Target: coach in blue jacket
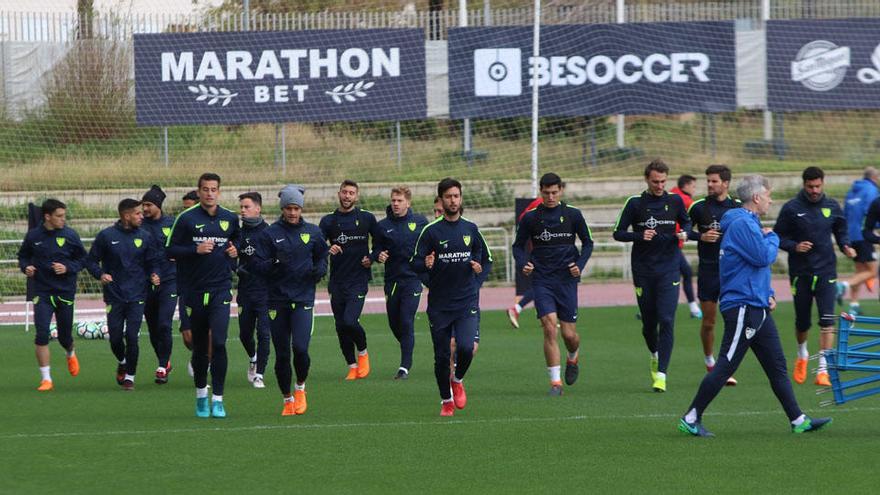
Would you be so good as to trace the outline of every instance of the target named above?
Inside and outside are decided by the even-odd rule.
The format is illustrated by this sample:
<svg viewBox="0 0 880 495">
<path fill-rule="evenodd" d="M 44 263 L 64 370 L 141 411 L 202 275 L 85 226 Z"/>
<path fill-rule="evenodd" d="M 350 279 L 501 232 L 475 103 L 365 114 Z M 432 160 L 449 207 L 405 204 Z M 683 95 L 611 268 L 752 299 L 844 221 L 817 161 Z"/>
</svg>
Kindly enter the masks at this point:
<svg viewBox="0 0 880 495">
<path fill-rule="evenodd" d="M 98 233 L 89 252 L 86 265 L 90 274 L 102 284 L 104 301 L 106 305 L 111 348 L 119 363 L 117 369 L 117 382 L 125 390 L 133 390 L 139 354 L 138 336 L 150 283 L 159 286 L 160 252 L 156 240 L 146 229 L 142 229 L 143 215 L 140 202 L 134 199 L 123 199 L 118 205 L 119 221 Z"/>
<path fill-rule="evenodd" d="M 767 213 L 772 202 L 769 181 L 760 175 L 751 175 L 743 178 L 736 190 L 743 207 L 728 211 L 721 219 L 722 238 L 719 263 L 721 283 L 720 307 L 725 327 L 719 358 L 714 368 L 705 376 L 693 401 L 679 423 L 679 428 L 682 432 L 696 436 L 714 436 L 702 426 L 702 415 L 710 403 L 725 385 L 727 378 L 735 372 L 750 347 L 753 351 L 768 377 L 774 392 L 790 421 L 793 433 L 814 431 L 831 422 L 831 418 L 810 418 L 803 414 L 796 401 L 791 384 L 787 377 L 786 362 L 776 327 L 770 312 L 775 309 L 776 303 L 770 284 L 771 278 L 770 267 L 776 258 L 780 239 L 771 229 L 762 227 L 759 217 Z"/>
</svg>

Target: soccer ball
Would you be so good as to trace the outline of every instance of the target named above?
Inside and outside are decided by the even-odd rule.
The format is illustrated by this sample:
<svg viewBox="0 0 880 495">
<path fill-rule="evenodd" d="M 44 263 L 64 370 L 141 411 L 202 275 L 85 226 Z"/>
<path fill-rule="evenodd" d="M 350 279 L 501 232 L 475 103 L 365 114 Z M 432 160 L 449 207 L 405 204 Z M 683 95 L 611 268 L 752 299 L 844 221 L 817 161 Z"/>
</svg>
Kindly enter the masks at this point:
<svg viewBox="0 0 880 495">
<path fill-rule="evenodd" d="M 107 327 L 101 322 L 78 322 L 76 326 L 77 335 L 84 339 L 91 340 L 104 339 L 104 334 L 103 329 Z"/>
<path fill-rule="evenodd" d="M 55 322 L 51 322 L 49 328 L 49 336 L 50 340 L 56 340 L 58 337 L 58 333 L 57 326 Z"/>
</svg>

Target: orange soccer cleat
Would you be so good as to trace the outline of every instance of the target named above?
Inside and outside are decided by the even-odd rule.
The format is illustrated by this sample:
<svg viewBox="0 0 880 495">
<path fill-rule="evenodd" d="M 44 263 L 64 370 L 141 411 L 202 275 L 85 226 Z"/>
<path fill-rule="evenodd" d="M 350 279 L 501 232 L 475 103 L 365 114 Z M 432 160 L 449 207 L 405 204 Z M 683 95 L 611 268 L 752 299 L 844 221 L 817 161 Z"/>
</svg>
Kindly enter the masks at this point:
<svg viewBox="0 0 880 495">
<path fill-rule="evenodd" d="M 462 382 L 458 382 L 452 381 L 451 386 L 454 404 L 457 409 L 464 409 L 466 405 L 467 401 L 467 396 Z"/>
<path fill-rule="evenodd" d="M 307 409 L 307 405 L 306 394 L 305 390 L 294 390 L 294 411 L 296 415 L 301 415 L 305 413 Z"/>
<path fill-rule="evenodd" d="M 356 367 L 350 367 L 348 372 L 345 378 L 346 381 L 353 381 L 358 379 L 358 368 Z"/>
<path fill-rule="evenodd" d="M 296 414 L 295 409 L 295 402 L 292 400 L 288 400 L 285 398 L 283 405 L 283 409 L 281 415 L 284 416 L 292 416 Z"/>
<path fill-rule="evenodd" d="M 441 409 L 440 416 L 445 417 L 450 417 L 454 415 L 455 407 L 452 400 L 448 401 L 441 402 Z"/>
<path fill-rule="evenodd" d="M 827 372 L 822 371 L 817 373 L 816 378 L 814 383 L 818 386 L 829 387 L 831 386 L 829 375 Z"/>
<path fill-rule="evenodd" d="M 370 368 L 369 357 L 366 351 L 363 355 L 358 355 L 357 362 L 358 365 L 357 370 L 357 378 L 362 379 L 366 378 L 370 372 Z"/>
<path fill-rule="evenodd" d="M 54 388 L 52 380 L 41 380 L 40 384 L 37 390 L 43 392 L 50 391 Z"/>
<path fill-rule="evenodd" d="M 74 356 L 67 357 L 68 370 L 71 376 L 77 376 L 80 370 L 80 366 L 76 355 L 72 355 Z"/>
<path fill-rule="evenodd" d="M 795 363 L 795 366 L 793 374 L 793 378 L 795 382 L 799 384 L 803 384 L 806 380 L 807 374 L 807 366 L 808 360 L 804 358 L 798 358 Z"/>
</svg>

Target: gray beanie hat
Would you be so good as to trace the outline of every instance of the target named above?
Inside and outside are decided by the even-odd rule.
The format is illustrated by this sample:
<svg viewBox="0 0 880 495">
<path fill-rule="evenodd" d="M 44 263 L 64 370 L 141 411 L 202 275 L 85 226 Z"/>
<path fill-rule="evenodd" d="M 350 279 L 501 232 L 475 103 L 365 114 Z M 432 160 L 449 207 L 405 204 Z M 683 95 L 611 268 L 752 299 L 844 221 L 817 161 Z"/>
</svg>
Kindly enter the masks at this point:
<svg viewBox="0 0 880 495">
<path fill-rule="evenodd" d="M 293 203 L 301 208 L 304 206 L 304 194 L 305 190 L 304 186 L 298 185 L 288 185 L 281 189 L 278 195 L 280 199 L 280 207 L 283 208 Z"/>
</svg>

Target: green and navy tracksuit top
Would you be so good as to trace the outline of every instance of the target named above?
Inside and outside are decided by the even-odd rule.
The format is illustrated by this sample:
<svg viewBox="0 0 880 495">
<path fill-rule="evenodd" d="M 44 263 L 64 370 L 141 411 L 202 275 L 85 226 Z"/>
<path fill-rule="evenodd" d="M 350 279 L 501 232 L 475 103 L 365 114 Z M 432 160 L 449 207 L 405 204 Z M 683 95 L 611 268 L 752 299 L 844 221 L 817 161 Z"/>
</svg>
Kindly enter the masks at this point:
<svg viewBox="0 0 880 495">
<path fill-rule="evenodd" d="M 524 214 L 520 221 L 513 246 L 513 252 L 518 273 L 529 262 L 533 263 L 534 269 L 531 276 L 533 283 L 538 282 L 557 283 L 561 280 L 571 279 L 569 264 L 574 262 L 582 273 L 592 253 L 593 243 L 590 230 L 580 210 L 563 202 L 553 208 L 548 208 L 542 204 Z M 582 245 L 580 252 L 575 245 L 575 238 L 580 239 Z M 526 250 L 530 240 L 532 248 L 531 253 Z"/>
<path fill-rule="evenodd" d="M 320 220 L 319 227 L 324 237 L 330 245 L 337 244 L 342 248 L 342 253 L 330 256 L 330 274 L 328 288 L 330 292 L 335 292 L 341 289 L 348 289 L 356 291 L 365 291 L 372 277 L 371 268 L 366 268 L 361 264 L 362 258 L 370 256 L 370 236 L 376 237 L 378 222 L 373 214 L 355 207 L 351 212 L 344 213 L 337 210 L 325 216 Z"/>
<path fill-rule="evenodd" d="M 691 224 L 681 198 L 677 195 L 665 191 L 659 197 L 646 190 L 640 195 L 630 197 L 625 204 L 618 218 L 613 234 L 615 240 L 623 242 L 633 242 L 631 261 L 633 273 L 650 276 L 667 274 L 679 270 L 680 252 L 676 235 L 676 224 L 680 225 L 683 231 L 690 230 Z M 643 233 L 647 230 L 655 230 L 656 234 L 652 240 L 648 241 L 643 240 Z M 627 231 L 631 227 L 633 231 Z"/>
<path fill-rule="evenodd" d="M 228 209 L 218 206 L 215 215 L 210 215 L 201 205 L 197 204 L 181 213 L 175 221 L 166 243 L 166 257 L 176 261 L 179 292 L 212 292 L 222 290 L 232 290 L 231 274 L 235 267 L 235 260 L 230 259 L 225 252 L 229 245 L 237 241 L 240 229 L 237 215 Z M 208 240 L 214 240 L 214 248 L 209 254 L 197 254 L 197 246 Z"/>
<path fill-rule="evenodd" d="M 292 224 L 280 219 L 260 233 L 256 243 L 255 259 L 249 264 L 257 274 L 264 276 L 268 283 L 268 299 L 270 303 L 284 303 L 291 302 L 312 303 L 315 297 L 315 285 L 327 273 L 327 261 L 328 247 L 320 229 L 315 225 L 301 219 L 299 223 Z"/>
<path fill-rule="evenodd" d="M 238 299 L 245 298 L 252 300 L 265 300 L 268 294 L 268 284 L 265 278 L 259 275 L 252 266 L 256 260 L 255 256 L 258 248 L 257 244 L 262 232 L 270 226 L 267 222 L 263 221 L 255 226 L 242 225 L 237 245 L 239 263 L 237 272 L 239 277 L 238 288 Z"/>
<path fill-rule="evenodd" d="M 23 273 L 27 266 L 33 266 L 37 269 L 33 279 L 35 296 L 56 296 L 73 299 L 75 295 L 77 286 L 77 273 L 84 268 L 86 252 L 78 234 L 72 229 L 66 226 L 61 229 L 47 230 L 44 224 L 28 231 L 17 254 L 19 267 Z M 62 263 L 67 269 L 67 273 L 58 276 L 51 267 L 54 262 Z"/>
<path fill-rule="evenodd" d="M 719 202 L 715 196 L 708 197 L 695 201 L 688 210 L 688 214 L 691 220 L 693 228 L 687 232 L 690 240 L 698 241 L 698 249 L 699 265 L 704 268 L 713 268 L 717 271 L 721 241 L 720 237 L 717 242 L 700 242 L 700 235 L 712 229 L 721 233 L 720 221 L 724 214 L 732 209 L 741 207 L 741 202 L 729 197 Z"/>
<path fill-rule="evenodd" d="M 103 274 L 110 274 L 114 281 L 103 286 L 104 302 L 108 304 L 121 303 L 141 302 L 145 300 L 148 292 L 151 274 L 159 272 L 160 251 L 156 241 L 146 229 L 136 228 L 125 229 L 118 220 L 114 225 L 99 232 L 92 245 L 87 258 L 86 268 L 95 279 L 100 279 Z"/>
<path fill-rule="evenodd" d="M 789 253 L 788 260 L 790 276 L 817 276 L 836 277 L 836 259 L 832 237 L 832 233 L 840 249 L 849 244 L 847 223 L 842 210 L 837 202 L 823 194 L 817 202 L 810 202 L 805 191 L 801 190 L 797 196 L 784 204 L 778 216 L 774 229 L 780 239 L 779 248 Z M 806 253 L 795 252 L 797 244 L 804 241 L 812 242 L 812 248 Z"/>
<path fill-rule="evenodd" d="M 429 308 L 438 311 L 458 311 L 478 306 L 478 296 L 481 279 L 472 269 L 470 262 L 483 260 L 485 243 L 480 241 L 482 236 L 476 224 L 462 217 L 455 221 L 448 221 L 443 216 L 426 225 L 417 240 L 414 253 L 410 260 L 410 267 L 416 273 L 428 273 L 427 285 L 429 289 L 428 302 Z M 429 270 L 425 265 L 425 257 L 432 252 L 436 255 L 433 268 Z"/>
<path fill-rule="evenodd" d="M 177 275 L 177 268 L 174 262 L 170 261 L 165 255 L 165 244 L 171 232 L 174 221 L 174 217 L 163 215 L 157 220 L 144 217 L 141 229 L 148 231 L 152 237 L 156 240 L 159 248 L 161 258 L 159 263 L 158 274 L 163 285 L 171 284 L 176 281 Z"/>
<path fill-rule="evenodd" d="M 419 274 L 415 273 L 410 266 L 409 261 L 415 250 L 416 242 L 423 228 L 428 224 L 428 220 L 422 215 L 413 213 L 411 207 L 403 217 L 395 217 L 389 205 L 386 209 L 386 218 L 378 222 L 377 233 L 375 238 L 371 257 L 375 261 L 381 251 L 388 251 L 388 258 L 385 263 L 385 284 L 407 285 L 422 280 Z M 423 279 L 427 282 L 427 276 Z"/>
</svg>

